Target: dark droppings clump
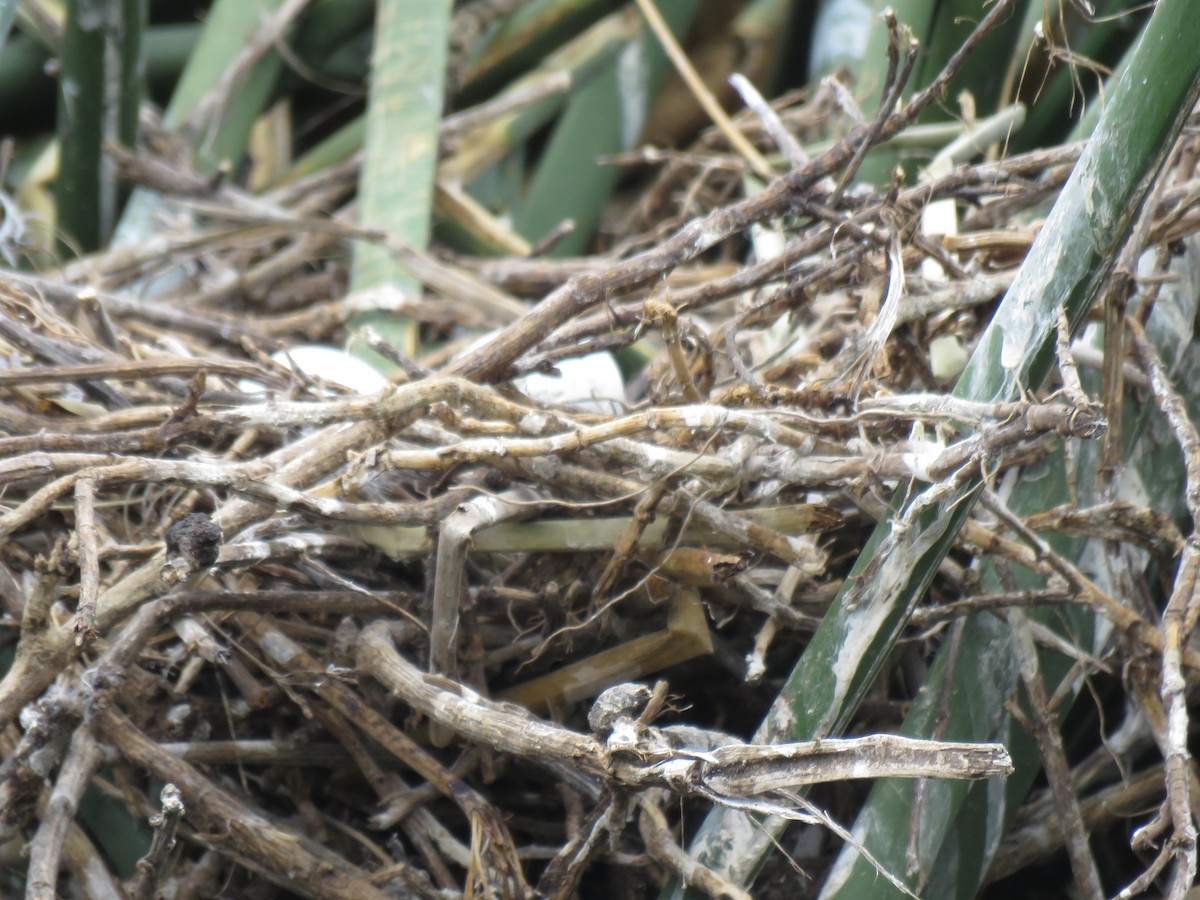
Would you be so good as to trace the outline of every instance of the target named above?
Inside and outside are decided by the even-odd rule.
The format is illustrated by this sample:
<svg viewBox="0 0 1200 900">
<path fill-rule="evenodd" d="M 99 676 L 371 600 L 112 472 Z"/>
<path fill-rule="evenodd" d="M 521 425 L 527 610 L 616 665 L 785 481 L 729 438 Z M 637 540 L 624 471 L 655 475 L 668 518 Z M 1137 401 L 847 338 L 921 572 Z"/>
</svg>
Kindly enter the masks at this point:
<svg viewBox="0 0 1200 900">
<path fill-rule="evenodd" d="M 170 557 L 183 557 L 186 561 L 197 569 L 206 568 L 213 565 L 217 561 L 223 536 L 222 529 L 205 513 L 190 513 L 169 528 L 166 535 L 167 550 Z"/>
</svg>

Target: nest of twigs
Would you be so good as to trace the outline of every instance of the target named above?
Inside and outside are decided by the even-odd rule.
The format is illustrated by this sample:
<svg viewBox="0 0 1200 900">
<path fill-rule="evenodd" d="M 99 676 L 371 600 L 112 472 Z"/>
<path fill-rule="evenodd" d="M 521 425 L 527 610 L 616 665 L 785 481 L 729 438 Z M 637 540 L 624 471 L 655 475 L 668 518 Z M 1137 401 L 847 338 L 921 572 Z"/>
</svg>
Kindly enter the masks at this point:
<svg viewBox="0 0 1200 900">
<path fill-rule="evenodd" d="M 80 896 L 103 896 L 108 835 L 76 815 L 85 788 L 155 839 L 129 887 L 138 896 L 260 896 L 263 883 L 306 897 L 649 895 L 679 877 L 713 896 L 744 896 L 724 867 L 688 858 L 685 851 L 712 805 L 793 816 L 808 824 L 769 861 L 759 889 L 796 897 L 819 886 L 868 790 L 845 776 L 980 777 L 1007 771 L 1003 747 L 894 740 L 937 651 L 956 639 L 961 619 L 1056 603 L 1106 610 L 1094 584 L 1034 533 L 1054 530 L 1143 548 L 1167 584 L 1183 538 L 1162 511 L 1131 503 L 1055 511 L 1031 527 L 992 494 L 959 534 L 899 641 L 874 663 L 873 686 L 853 716 L 822 733 L 870 735 L 861 742 L 760 746 L 759 722 L 798 700 L 788 680 L 873 530 L 916 484 L 952 482 L 970 469 L 994 486 L 1062 446 L 1103 436 L 1106 411 L 1081 386 L 1104 360 L 1062 339 L 1054 384 L 1015 403 L 967 405 L 948 393 L 1082 150 L 1080 145 L 955 167 L 914 187 L 847 188 L 861 149 L 906 129 L 941 84 L 869 122 L 848 124 L 832 91 L 788 98 L 738 124 L 760 152 L 778 152 L 779 130 L 833 146 L 740 201 L 744 164 L 715 129 L 669 160 L 628 157 L 627 204 L 607 221 L 607 253 L 563 262 L 534 257 L 484 261 L 418 250 L 346 224 L 358 170 L 351 165 L 251 200 L 233 187 L 160 172 L 170 158 L 123 158 L 129 178 L 176 190 L 177 219 L 153 243 L 89 256 L 42 275 L 0 274 L 2 474 L 0 569 L 8 673 L 1 684 L 3 835 L 28 846 L 27 885 L 53 885 L 60 859 Z M 362 393 L 344 385 L 346 361 L 329 370 L 288 353 L 306 344 L 342 345 L 352 317 L 390 298 L 346 293 L 345 254 L 354 241 L 382 242 L 428 287 L 394 309 L 421 326 L 418 360 L 368 333 L 364 340 L 396 364 L 388 385 Z M 1056 743 L 1061 765 L 1076 765 L 1076 810 L 1100 836 L 1126 810 L 1113 796 L 1135 785 L 1138 809 L 1165 796 L 1162 760 L 1125 784 L 1098 742 Z M 1035 626 L 1029 639 L 1068 653 L 1113 710 L 1122 673 L 1153 667 L 1160 601 L 1145 606 L 1116 621 L 1127 636 L 1104 650 L 1061 647 Z M 650 360 L 614 395 L 546 402 L 523 377 L 632 347 Z M 1062 851 L 1063 831 L 1038 828 L 1064 814 L 1053 786 L 1034 793 L 1011 833 L 1036 836 L 1003 848 L 992 868 L 999 879 Z M 1170 168 L 1148 208 L 1141 247 L 1177 247 L 1197 228 L 1185 170 Z M 1139 337 L 1125 380 L 1144 399 L 1156 374 L 1154 349 Z M 976 574 L 986 558 L 1046 576 L 991 590 Z M 950 202 L 961 217 L 956 237 L 931 237 L 921 223 L 931 204 Z M 1031 734 L 1059 700 L 1029 688 Z M 174 285 L 147 300 L 142 287 L 163 277 Z"/>
</svg>

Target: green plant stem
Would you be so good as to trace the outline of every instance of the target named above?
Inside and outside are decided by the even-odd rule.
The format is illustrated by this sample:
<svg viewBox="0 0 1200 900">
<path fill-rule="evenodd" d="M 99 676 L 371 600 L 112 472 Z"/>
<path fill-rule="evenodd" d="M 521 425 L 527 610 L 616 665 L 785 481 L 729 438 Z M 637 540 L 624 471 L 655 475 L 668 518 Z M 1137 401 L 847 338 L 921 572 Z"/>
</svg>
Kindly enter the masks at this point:
<svg viewBox="0 0 1200 900">
<path fill-rule="evenodd" d="M 367 227 L 382 228 L 414 247 L 423 248 L 429 240 L 447 50 L 447 36 L 452 4 L 447 0 L 414 4 L 393 0 L 382 0 L 378 8 L 372 80 L 365 135 L 364 157 L 359 186 L 360 223 Z M 422 285 L 399 265 L 384 246 L 360 243 L 355 249 L 351 274 L 353 291 L 390 285 L 409 298 L 419 296 Z M 415 354 L 417 332 L 410 322 L 389 314 L 369 314 L 351 320 L 352 330 L 369 325 L 406 354 Z M 360 347 L 355 350 L 381 368 L 393 367 L 371 350 Z"/>
</svg>

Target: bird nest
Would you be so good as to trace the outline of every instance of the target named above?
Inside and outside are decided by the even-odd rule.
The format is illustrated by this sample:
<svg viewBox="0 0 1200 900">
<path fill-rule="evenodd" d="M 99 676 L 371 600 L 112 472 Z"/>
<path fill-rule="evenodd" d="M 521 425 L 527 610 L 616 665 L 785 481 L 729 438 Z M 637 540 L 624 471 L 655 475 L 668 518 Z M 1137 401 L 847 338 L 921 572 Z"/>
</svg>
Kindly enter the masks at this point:
<svg viewBox="0 0 1200 900">
<path fill-rule="evenodd" d="M 1193 435 L 1160 357 L 1169 345 L 1150 310 L 1190 276 L 1196 193 L 1185 161 L 1165 170 L 1121 259 L 1097 291 L 1121 317 L 1138 261 L 1139 311 L 1128 324 L 1130 356 L 1059 327 L 1050 380 L 986 402 L 954 390 L 1084 145 L 931 168 L 915 185 L 850 186 L 864 149 L 903 133 L 942 83 L 867 122 L 847 121 L 835 89 L 789 98 L 738 120 L 752 146 L 791 155 L 787 173 L 748 193 L 746 164 L 714 129 L 685 152 L 628 155 L 628 182 L 605 222 L 604 253 L 585 258 L 466 258 L 349 224 L 356 164 L 253 197 L 223 183 L 153 176 L 168 159 L 122 158 L 127 176 L 166 197 L 163 230 L 145 243 L 92 255 L 40 274 L 1 273 L 0 595 L 5 611 L 3 834 L 30 843 L 30 884 L 61 858 L 79 886 L 110 842 L 94 808 L 105 807 L 150 844 L 135 880 L 139 896 L 243 896 L 261 879 L 313 897 L 569 894 L 645 895 L 678 878 L 715 896 L 745 896 L 700 823 L 713 806 L 805 822 L 795 834 L 838 833 L 868 799 L 860 778 L 981 779 L 1010 771 L 1003 745 L 954 742 L 955 726 L 893 738 L 917 712 L 948 718 L 953 673 L 981 663 L 954 655 L 979 629 L 1008 631 L 1026 676 L 1022 705 L 996 711 L 1035 736 L 1052 783 L 1020 810 L 991 876 L 1001 878 L 1060 848 L 1058 779 L 1074 780 L 1075 817 L 1099 832 L 1135 785 L 1138 807 L 1165 797 L 1166 767 L 1143 751 L 1167 725 L 1147 724 L 1123 782 L 1093 716 L 1077 714 L 1079 739 L 1065 753 L 1057 725 L 1086 674 L 1111 708 L 1124 672 L 1143 709 L 1164 711 L 1155 674 L 1170 647 L 1195 664 L 1167 627 L 1181 534 L 1153 489 L 1134 502 L 1113 490 L 1113 414 L 1121 409 L 1162 447 Z M 358 242 L 382 246 L 427 288 L 420 296 L 346 289 L 346 252 Z M 819 883 L 841 843 L 815 838 L 784 843 L 761 883 L 795 880 L 790 855 Z M 380 310 L 415 324 L 420 355 L 353 325 Z M 871 552 L 923 532 L 930 557 Z M 347 338 L 388 363 L 364 373 L 341 347 Z M 1011 500 L 1015 488 L 1045 478 L 1044 507 Z M 1106 548 L 1124 580 L 1106 580 L 1084 546 Z M 853 636 L 824 658 L 826 633 L 850 616 Z M 780 134 L 833 141 L 810 159 Z M 75 811 L 90 783 L 88 827 Z"/>
</svg>

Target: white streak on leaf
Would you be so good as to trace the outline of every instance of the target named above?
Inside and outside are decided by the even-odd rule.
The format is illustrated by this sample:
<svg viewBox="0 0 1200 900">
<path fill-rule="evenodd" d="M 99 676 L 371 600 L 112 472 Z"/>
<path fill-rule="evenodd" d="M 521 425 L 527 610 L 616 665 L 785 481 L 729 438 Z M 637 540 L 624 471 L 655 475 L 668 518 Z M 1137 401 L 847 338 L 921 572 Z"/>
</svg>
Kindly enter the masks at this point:
<svg viewBox="0 0 1200 900">
<path fill-rule="evenodd" d="M 633 146 L 640 136 L 645 120 L 648 105 L 647 84 L 649 73 L 640 41 L 634 40 L 619 54 L 617 66 L 617 77 L 619 88 L 620 120 L 622 145 L 627 148 Z"/>
</svg>

